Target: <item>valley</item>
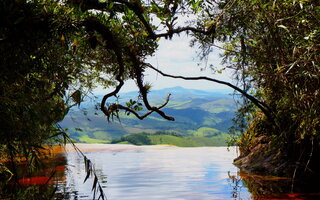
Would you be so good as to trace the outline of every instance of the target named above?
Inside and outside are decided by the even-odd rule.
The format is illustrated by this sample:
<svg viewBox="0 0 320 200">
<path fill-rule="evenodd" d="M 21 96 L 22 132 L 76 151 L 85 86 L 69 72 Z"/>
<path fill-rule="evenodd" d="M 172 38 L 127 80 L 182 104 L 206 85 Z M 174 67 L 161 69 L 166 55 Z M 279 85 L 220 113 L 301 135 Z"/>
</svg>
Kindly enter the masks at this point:
<svg viewBox="0 0 320 200">
<path fill-rule="evenodd" d="M 182 88 L 183 87 L 174 87 L 165 89 L 152 91 L 149 96 L 151 103 L 157 105 L 163 102 L 168 93 L 171 93 L 171 98 L 167 106 L 162 109 L 167 114 L 174 117 L 176 121 L 168 121 L 155 114 L 152 114 L 143 120 L 139 120 L 132 115 L 128 115 L 123 112 L 119 112 L 119 118 L 114 118 L 113 121 L 108 122 L 96 105 L 103 96 L 99 96 L 94 100 L 90 99 L 82 103 L 80 107 L 73 107 L 61 123 L 62 128 L 67 128 L 71 138 L 77 142 L 88 143 L 114 143 L 117 141 L 131 143 L 125 139 L 125 136 L 137 137 L 142 135 L 148 138 L 149 143 L 137 142 L 135 144 L 169 144 L 179 146 L 225 146 L 228 138 L 228 129 L 232 124 L 232 119 L 236 109 L 236 105 L 232 95 L 232 91 L 225 90 L 219 91 L 206 91 Z M 139 102 L 136 92 L 121 93 L 118 98 L 111 101 L 118 101 L 123 104 L 131 99 Z"/>
</svg>

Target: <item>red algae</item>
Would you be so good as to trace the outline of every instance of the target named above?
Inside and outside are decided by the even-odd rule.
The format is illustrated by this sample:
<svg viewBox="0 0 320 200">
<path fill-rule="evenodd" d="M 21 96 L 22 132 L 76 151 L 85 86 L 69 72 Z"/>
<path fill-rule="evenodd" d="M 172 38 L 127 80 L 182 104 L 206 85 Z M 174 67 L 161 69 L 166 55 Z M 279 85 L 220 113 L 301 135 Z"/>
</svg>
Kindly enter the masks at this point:
<svg viewBox="0 0 320 200">
<path fill-rule="evenodd" d="M 44 176 L 36 176 L 38 177 L 33 177 L 25 178 L 18 180 L 19 184 L 24 185 L 43 185 L 53 183 L 54 181 L 53 179 L 49 179 L 52 177 Z"/>
<path fill-rule="evenodd" d="M 43 170 L 42 169 L 43 173 L 47 173 L 60 172 L 64 172 L 66 168 L 66 166 L 64 165 L 60 165 L 55 167 L 49 168 Z"/>
<path fill-rule="evenodd" d="M 265 195 L 258 196 L 257 198 L 254 199 L 265 200 L 285 200 L 283 199 L 292 200 L 306 200 L 315 199 L 319 199 L 320 195 L 320 193 L 285 193 L 281 194 Z"/>
<path fill-rule="evenodd" d="M 65 171 L 66 167 L 65 165 L 59 165 L 61 166 L 57 166 L 53 168 L 52 167 L 52 171 L 61 172 Z"/>
<path fill-rule="evenodd" d="M 66 178 L 63 173 L 65 171 L 66 167 L 67 166 L 61 165 L 55 167 L 42 170 L 40 171 L 41 175 L 39 176 L 24 178 L 23 178 L 19 180 L 18 181 L 20 185 L 40 185 L 51 184 L 58 181 L 65 181 Z"/>
<path fill-rule="evenodd" d="M 58 181 L 63 181 L 66 179 L 65 176 L 66 164 L 65 166 L 66 160 L 65 155 L 62 155 L 66 152 L 64 146 L 58 145 L 54 146 L 44 146 L 45 149 L 41 149 L 39 155 L 42 165 L 38 168 L 37 172 L 30 174 L 28 168 L 30 163 L 25 161 L 21 159 L 16 159 L 16 166 L 19 172 L 18 177 L 22 178 L 18 180 L 18 184 L 27 186 L 30 185 L 41 185 L 52 184 Z"/>
</svg>

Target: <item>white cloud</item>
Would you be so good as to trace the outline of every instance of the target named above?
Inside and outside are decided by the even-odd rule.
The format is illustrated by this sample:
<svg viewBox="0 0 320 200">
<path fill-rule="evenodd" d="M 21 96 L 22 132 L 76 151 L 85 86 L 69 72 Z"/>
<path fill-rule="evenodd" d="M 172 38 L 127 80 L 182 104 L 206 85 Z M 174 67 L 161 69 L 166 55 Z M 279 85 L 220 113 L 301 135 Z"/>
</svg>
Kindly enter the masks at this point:
<svg viewBox="0 0 320 200">
<path fill-rule="evenodd" d="M 225 81 L 232 82 L 230 71 L 225 71 L 221 74 L 213 74 L 211 69 L 207 68 L 201 71 L 204 65 L 198 67 L 199 60 L 197 57 L 195 48 L 191 48 L 189 45 L 191 38 L 184 35 L 176 36 L 170 40 L 161 39 L 159 43 L 159 47 L 154 56 L 147 59 L 147 61 L 165 73 L 174 75 L 191 76 L 205 76 Z M 145 73 L 145 80 L 152 84 L 153 89 L 159 89 L 171 87 L 180 86 L 187 88 L 206 90 L 227 89 L 227 86 L 206 81 L 188 81 L 180 79 L 175 79 L 163 77 L 151 69 L 147 69 Z M 222 68 L 221 63 L 221 59 L 218 54 L 222 51 L 215 47 L 209 57 L 208 61 L 208 65 L 213 64 L 215 68 L 219 69 Z M 126 82 L 120 92 L 124 92 L 138 90 L 134 81 L 131 80 Z M 106 93 L 112 89 L 105 90 L 100 88 L 94 91 L 97 93 Z"/>
<path fill-rule="evenodd" d="M 191 76 L 205 76 L 231 82 L 231 71 L 226 71 L 221 74 L 213 74 L 212 70 L 208 67 L 203 70 L 200 69 L 205 67 L 203 62 L 201 66 L 198 66 L 199 60 L 196 54 L 195 49 L 190 47 L 189 44 L 190 39 L 185 35 L 179 37 L 175 37 L 171 40 L 161 40 L 158 51 L 157 50 L 156 55 L 148 59 L 148 61 L 160 70 L 166 73 L 174 75 Z M 159 89 L 168 87 L 179 86 L 189 88 L 206 90 L 223 89 L 228 88 L 222 85 L 211 82 L 205 81 L 187 81 L 179 79 L 166 78 L 157 73 L 150 69 L 151 70 L 146 70 L 146 76 L 145 80 L 153 83 L 153 89 Z M 209 57 L 207 65 L 208 66 L 211 64 L 218 69 L 222 68 L 221 59 L 218 54 L 222 52 L 218 49 L 214 49 L 214 50 Z"/>
</svg>

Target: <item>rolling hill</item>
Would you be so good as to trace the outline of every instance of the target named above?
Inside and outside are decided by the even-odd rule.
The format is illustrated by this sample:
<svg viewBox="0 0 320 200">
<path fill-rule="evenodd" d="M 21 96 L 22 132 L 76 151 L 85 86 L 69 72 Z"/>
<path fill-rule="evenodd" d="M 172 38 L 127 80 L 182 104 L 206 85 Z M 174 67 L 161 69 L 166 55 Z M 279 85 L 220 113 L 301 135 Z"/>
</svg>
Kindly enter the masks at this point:
<svg viewBox="0 0 320 200">
<path fill-rule="evenodd" d="M 232 120 L 236 107 L 233 97 L 227 93 L 231 91 L 206 91 L 182 88 L 183 87 L 174 87 L 150 92 L 149 97 L 151 103 L 155 105 L 162 104 L 168 93 L 172 93 L 170 101 L 166 107 L 161 110 L 174 117 L 176 121 L 167 121 L 156 114 L 152 114 L 143 120 L 139 120 L 132 115 L 120 114 L 120 121 L 116 119 L 112 122 L 108 122 L 101 112 L 95 109 L 95 102 L 88 100 L 81 104 L 81 108 L 72 108 L 61 124 L 62 127 L 67 128 L 71 138 L 79 142 L 100 143 L 108 143 L 125 135 L 136 133 L 144 133 L 153 134 L 159 132 L 164 132 L 169 131 L 174 132 L 186 138 L 201 141 L 201 138 L 209 138 L 225 136 L 228 129 L 232 124 Z M 137 100 L 138 92 L 129 92 L 127 93 L 121 93 L 117 101 L 124 103 L 130 99 Z M 159 141 L 159 136 L 155 136 L 152 141 Z M 96 103 L 103 97 L 98 96 Z M 208 146 L 207 142 L 202 142 L 204 145 Z M 196 145 L 201 146 L 201 142 Z M 115 98 L 110 101 L 116 101 Z M 194 142 L 191 144 L 197 144 Z"/>
</svg>

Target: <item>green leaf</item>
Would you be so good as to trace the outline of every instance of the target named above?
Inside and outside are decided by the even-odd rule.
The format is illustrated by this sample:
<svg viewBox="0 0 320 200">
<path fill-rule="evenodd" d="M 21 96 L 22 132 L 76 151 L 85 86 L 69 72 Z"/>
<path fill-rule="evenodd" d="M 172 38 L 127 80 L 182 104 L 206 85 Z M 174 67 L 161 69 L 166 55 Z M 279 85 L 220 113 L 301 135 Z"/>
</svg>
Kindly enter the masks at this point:
<svg viewBox="0 0 320 200">
<path fill-rule="evenodd" d="M 290 32 L 288 28 L 286 26 L 282 25 L 278 25 L 278 27 L 284 29 L 288 32 Z"/>
<path fill-rule="evenodd" d="M 81 91 L 80 90 L 76 90 L 71 96 L 71 97 L 78 105 L 79 106 L 80 106 L 81 100 Z"/>
<path fill-rule="evenodd" d="M 109 7 L 110 10 L 113 8 L 114 4 L 113 2 L 110 2 L 108 7 Z"/>
<path fill-rule="evenodd" d="M 95 188 L 96 190 L 96 185 L 98 181 L 98 179 L 96 175 L 95 174 L 93 186 L 92 188 L 92 192 Z"/>
</svg>

